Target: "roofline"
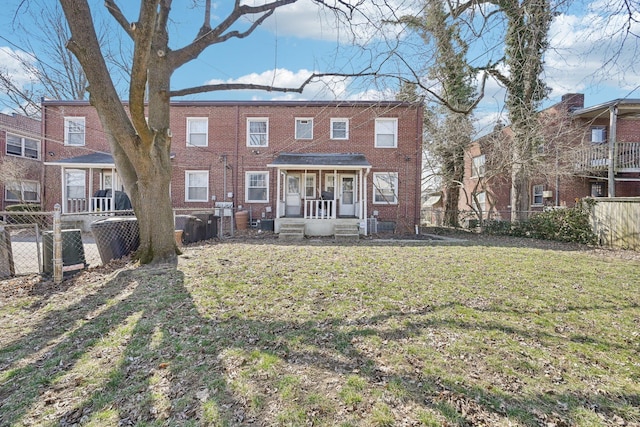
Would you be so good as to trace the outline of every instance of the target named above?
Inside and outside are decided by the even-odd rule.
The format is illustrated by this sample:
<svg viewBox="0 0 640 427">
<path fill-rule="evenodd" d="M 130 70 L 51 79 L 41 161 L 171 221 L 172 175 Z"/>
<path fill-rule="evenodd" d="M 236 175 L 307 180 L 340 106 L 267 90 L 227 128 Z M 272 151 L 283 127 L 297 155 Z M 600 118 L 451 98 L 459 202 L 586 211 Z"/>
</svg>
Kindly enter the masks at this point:
<svg viewBox="0 0 640 427">
<path fill-rule="evenodd" d="M 389 101 L 367 101 L 339 100 L 327 101 L 309 100 L 305 101 L 293 100 L 264 100 L 254 101 L 210 100 L 178 100 L 174 101 L 170 101 L 170 106 L 275 106 L 301 107 L 312 106 L 334 107 L 377 106 L 404 106 L 408 107 L 421 106 L 423 102 Z M 89 101 L 85 100 L 61 100 L 43 99 L 40 103 L 44 106 L 87 106 L 91 105 Z M 121 101 L 124 105 L 128 105 L 129 101 Z"/>
<path fill-rule="evenodd" d="M 613 106 L 629 104 L 636 104 L 640 105 L 640 99 L 623 98 L 619 98 L 610 101 L 589 107 L 582 108 L 577 110 L 573 111 L 572 115 L 579 116 L 607 109 Z"/>
<path fill-rule="evenodd" d="M 321 165 L 299 164 L 273 164 L 271 163 L 266 165 L 268 167 L 272 167 L 280 169 L 295 169 L 318 170 L 342 170 L 365 169 L 371 169 L 373 165 Z"/>
</svg>

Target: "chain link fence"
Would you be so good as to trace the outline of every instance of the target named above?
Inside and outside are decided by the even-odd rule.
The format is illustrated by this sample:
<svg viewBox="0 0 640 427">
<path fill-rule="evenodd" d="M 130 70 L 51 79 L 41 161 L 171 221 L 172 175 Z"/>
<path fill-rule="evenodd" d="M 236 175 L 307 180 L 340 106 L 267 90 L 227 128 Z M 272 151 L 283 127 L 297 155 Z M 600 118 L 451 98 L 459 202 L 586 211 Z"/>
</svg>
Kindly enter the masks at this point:
<svg viewBox="0 0 640 427">
<path fill-rule="evenodd" d="M 139 245 L 139 231 L 137 220 L 132 211 L 119 211 L 109 212 L 62 214 L 58 212 L 0 212 L 0 279 L 16 276 L 35 274 L 54 276 L 56 261 L 62 264 L 62 274 L 68 275 L 86 268 L 104 265 L 115 259 L 119 259 L 135 251 Z M 174 209 L 176 237 L 177 245 L 189 244 L 232 235 L 234 225 L 233 208 L 217 209 L 218 210 Z"/>
<path fill-rule="evenodd" d="M 136 219 L 132 211 L 103 212 L 99 214 L 75 214 L 69 215 L 52 212 L 10 212 L 0 212 L 0 280 L 8 277 L 33 274 L 40 274 L 53 277 L 56 261 L 62 261 L 62 274 L 69 274 L 90 267 L 99 266 L 124 256 L 137 249 L 139 242 L 139 233 Z"/>
</svg>

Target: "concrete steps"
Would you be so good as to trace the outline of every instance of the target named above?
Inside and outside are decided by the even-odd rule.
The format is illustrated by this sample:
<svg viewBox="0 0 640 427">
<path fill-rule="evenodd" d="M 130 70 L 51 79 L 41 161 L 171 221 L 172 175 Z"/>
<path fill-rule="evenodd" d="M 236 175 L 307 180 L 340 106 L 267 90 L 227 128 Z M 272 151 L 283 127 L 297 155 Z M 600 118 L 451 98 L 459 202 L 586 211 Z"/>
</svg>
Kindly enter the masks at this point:
<svg viewBox="0 0 640 427">
<path fill-rule="evenodd" d="M 336 224 L 334 227 L 334 239 L 337 241 L 346 241 L 359 240 L 360 232 L 359 234 L 359 229 L 358 225 L 352 224 Z"/>
<path fill-rule="evenodd" d="M 304 239 L 305 223 L 288 223 L 281 225 L 279 233 L 279 239 L 285 240 L 296 241 Z"/>
</svg>

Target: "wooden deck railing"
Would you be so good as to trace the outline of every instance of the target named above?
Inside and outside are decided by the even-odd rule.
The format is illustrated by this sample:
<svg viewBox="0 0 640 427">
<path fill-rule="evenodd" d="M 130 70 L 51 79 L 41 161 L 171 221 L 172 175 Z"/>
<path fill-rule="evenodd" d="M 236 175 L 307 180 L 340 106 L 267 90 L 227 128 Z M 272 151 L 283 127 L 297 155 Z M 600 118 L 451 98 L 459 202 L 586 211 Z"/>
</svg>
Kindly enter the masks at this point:
<svg viewBox="0 0 640 427">
<path fill-rule="evenodd" d="M 603 171 L 608 170 L 609 162 L 609 148 L 607 144 L 601 144 L 577 150 L 574 156 L 574 166 L 576 171 Z M 617 155 L 615 165 L 615 172 L 625 172 L 640 171 L 640 142 L 620 142 L 616 144 L 616 151 Z"/>
</svg>

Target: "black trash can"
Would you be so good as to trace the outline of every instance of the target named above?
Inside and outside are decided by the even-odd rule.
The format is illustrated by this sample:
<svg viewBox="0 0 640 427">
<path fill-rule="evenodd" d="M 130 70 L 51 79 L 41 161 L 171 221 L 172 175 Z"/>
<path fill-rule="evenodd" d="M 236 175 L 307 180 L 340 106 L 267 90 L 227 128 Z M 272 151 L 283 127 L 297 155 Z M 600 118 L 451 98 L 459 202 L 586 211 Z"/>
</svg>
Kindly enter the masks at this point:
<svg viewBox="0 0 640 427">
<path fill-rule="evenodd" d="M 217 237 L 218 233 L 218 224 L 217 222 L 219 218 L 218 216 L 215 216 L 213 212 L 197 212 L 192 215 L 194 216 L 202 221 L 205 229 L 204 234 L 204 240 L 211 239 Z"/>
<path fill-rule="evenodd" d="M 62 235 L 62 249 L 63 273 L 71 273 L 79 271 L 87 267 L 84 249 L 80 229 L 66 229 L 61 231 Z M 44 231 L 42 234 L 43 256 L 43 274 L 53 274 L 53 231 Z"/>
<path fill-rule="evenodd" d="M 140 241 L 137 218 L 133 217 L 114 217 L 97 221 L 91 224 L 91 231 L 94 236 L 99 253 L 103 264 L 106 264 L 112 260 L 121 258 L 138 249 Z"/>
<path fill-rule="evenodd" d="M 206 230 L 205 222 L 193 215 L 175 215 L 175 230 L 183 230 L 182 239 L 183 243 L 187 244 L 205 240 Z"/>
</svg>

